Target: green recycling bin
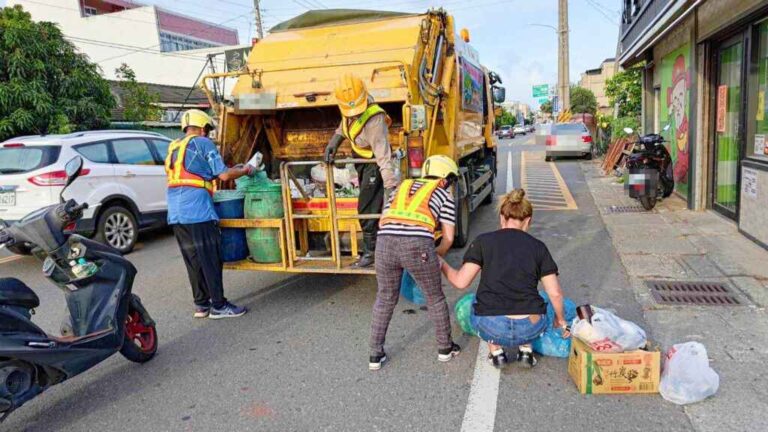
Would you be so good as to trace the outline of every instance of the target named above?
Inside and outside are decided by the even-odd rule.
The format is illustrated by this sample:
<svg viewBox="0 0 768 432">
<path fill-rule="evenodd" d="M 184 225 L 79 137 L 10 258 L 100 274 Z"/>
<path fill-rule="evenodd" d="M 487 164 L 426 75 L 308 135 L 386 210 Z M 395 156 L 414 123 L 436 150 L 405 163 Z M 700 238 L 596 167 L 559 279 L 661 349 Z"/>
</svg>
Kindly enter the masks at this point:
<svg viewBox="0 0 768 432">
<path fill-rule="evenodd" d="M 245 198 L 244 211 L 246 219 L 269 219 L 282 218 L 284 214 L 281 185 L 268 180 L 264 180 L 248 185 L 245 189 Z M 246 230 L 246 240 L 252 260 L 258 263 L 276 263 L 282 260 L 281 255 L 279 231 L 277 228 L 252 228 Z"/>
</svg>

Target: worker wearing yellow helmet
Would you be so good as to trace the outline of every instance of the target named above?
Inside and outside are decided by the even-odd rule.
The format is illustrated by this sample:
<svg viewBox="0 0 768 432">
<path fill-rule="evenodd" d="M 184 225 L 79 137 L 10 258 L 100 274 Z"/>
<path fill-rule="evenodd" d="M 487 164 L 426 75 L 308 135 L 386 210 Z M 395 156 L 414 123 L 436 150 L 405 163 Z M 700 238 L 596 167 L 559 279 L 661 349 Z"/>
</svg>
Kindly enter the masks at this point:
<svg viewBox="0 0 768 432">
<path fill-rule="evenodd" d="M 223 267 L 220 253 L 221 235 L 218 226 L 218 217 L 213 206 L 214 180 L 233 180 L 245 175 L 253 175 L 261 165 L 261 156 L 258 152 L 245 166 L 227 167 L 215 145 L 207 136 L 214 128 L 214 122 L 208 114 L 193 108 L 182 115 L 181 126 L 185 136 L 172 142 L 169 146 L 165 161 L 168 187 L 167 197 L 168 209 L 168 224 L 172 227 L 186 265 L 195 303 L 194 318 L 209 317 L 213 319 L 234 317 L 243 315 L 247 309 L 230 304 L 224 296 L 222 275 Z"/>
<path fill-rule="evenodd" d="M 435 327 L 439 361 L 447 362 L 460 353 L 461 349 L 452 339 L 448 305 L 442 289 L 439 256 L 443 256 L 450 248 L 454 239 L 456 218 L 454 198 L 450 192 L 452 185 L 459 177 L 459 168 L 451 158 L 441 155 L 428 157 L 422 168 L 422 178 L 404 180 L 392 194 L 384 209 L 379 228 L 375 256 L 376 275 L 378 287 L 371 327 L 369 370 L 378 370 L 387 359 L 384 349 L 385 336 L 398 299 L 403 271 L 410 273 L 426 296 L 428 313 Z M 443 231 L 439 245 L 435 248 L 435 235 L 438 230 Z"/>
<path fill-rule="evenodd" d="M 335 95 L 342 117 L 341 123 L 325 149 L 324 159 L 326 163 L 333 163 L 340 144 L 346 139 L 351 145 L 353 157 L 365 159 L 375 159 L 376 163 L 359 164 L 356 166 L 360 187 L 357 210 L 359 214 L 381 214 L 385 192 L 393 190 L 397 184 L 391 149 L 388 139 L 388 127 L 391 122 L 384 109 L 374 103 L 361 79 L 351 74 L 345 74 L 339 81 L 335 90 Z M 364 241 L 361 258 L 353 265 L 357 267 L 368 267 L 373 264 L 378 224 L 374 219 L 360 220 Z"/>
</svg>

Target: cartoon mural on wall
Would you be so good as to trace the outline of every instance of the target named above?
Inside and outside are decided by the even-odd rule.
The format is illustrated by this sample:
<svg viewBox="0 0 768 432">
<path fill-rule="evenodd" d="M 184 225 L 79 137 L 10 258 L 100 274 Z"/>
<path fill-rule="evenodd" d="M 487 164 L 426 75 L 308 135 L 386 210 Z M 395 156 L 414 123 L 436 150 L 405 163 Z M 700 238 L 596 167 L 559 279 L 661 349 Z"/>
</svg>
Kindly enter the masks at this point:
<svg viewBox="0 0 768 432">
<path fill-rule="evenodd" d="M 664 133 L 673 161 L 673 175 L 677 192 L 686 197 L 688 193 L 689 167 L 690 160 L 689 143 L 690 89 L 691 85 L 690 72 L 690 49 L 687 44 L 663 57 L 661 65 L 661 93 L 660 122 L 662 126 L 670 124 L 669 130 Z"/>
</svg>

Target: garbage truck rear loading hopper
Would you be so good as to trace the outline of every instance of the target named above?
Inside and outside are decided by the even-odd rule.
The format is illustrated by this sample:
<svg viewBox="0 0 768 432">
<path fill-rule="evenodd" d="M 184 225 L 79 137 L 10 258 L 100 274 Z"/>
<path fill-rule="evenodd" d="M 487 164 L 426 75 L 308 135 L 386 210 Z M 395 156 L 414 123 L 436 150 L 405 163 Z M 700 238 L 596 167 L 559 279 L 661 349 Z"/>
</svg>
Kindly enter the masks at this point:
<svg viewBox="0 0 768 432">
<path fill-rule="evenodd" d="M 344 10 L 312 11 L 278 25 L 263 39 L 253 45 L 244 71 L 206 75 L 203 86 L 219 116 L 218 139 L 224 159 L 230 164 L 243 163 L 256 151 L 263 152 L 270 177 L 282 181 L 285 216 L 280 220 L 222 221 L 222 227 L 242 227 L 269 226 L 280 231 L 283 260 L 279 263 L 263 264 L 248 262 L 229 264 L 227 268 L 305 272 L 367 272 L 371 270 L 348 268 L 352 259 L 344 250 L 356 255 L 359 226 L 355 210 L 355 198 L 337 198 L 333 169 L 324 167 L 325 193 L 308 194 L 300 177 L 321 161 L 325 146 L 341 121 L 333 91 L 339 77 L 346 73 L 356 74 L 365 82 L 370 94 L 390 117 L 389 140 L 393 150 L 401 149 L 400 170 L 402 177 L 418 177 L 425 158 L 440 153 L 458 161 L 462 176 L 454 191 L 457 202 L 457 231 L 455 243 L 460 247 L 468 241 L 470 214 L 481 204 L 492 202 L 496 169 L 496 139 L 493 133 L 495 104 L 504 101 L 504 89 L 498 76 L 481 65 L 477 51 L 469 43 L 468 30 L 457 32 L 452 16 L 441 9 L 421 14 Z M 221 98 L 212 89 L 212 81 L 225 77 L 237 79 L 230 97 Z M 312 256 L 313 240 L 322 233 L 330 257 Z M 352 155 L 348 142 L 340 147 L 336 166 L 361 160 L 343 160 Z"/>
</svg>

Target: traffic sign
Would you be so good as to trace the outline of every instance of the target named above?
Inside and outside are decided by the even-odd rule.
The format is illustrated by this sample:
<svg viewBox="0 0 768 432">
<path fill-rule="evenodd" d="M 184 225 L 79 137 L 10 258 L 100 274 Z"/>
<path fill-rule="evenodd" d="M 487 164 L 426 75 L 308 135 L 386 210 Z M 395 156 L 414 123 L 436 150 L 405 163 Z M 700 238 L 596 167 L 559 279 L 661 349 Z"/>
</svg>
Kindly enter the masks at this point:
<svg viewBox="0 0 768 432">
<path fill-rule="evenodd" d="M 541 105 L 549 101 L 550 99 L 546 97 L 544 98 L 542 98 L 538 99 L 539 104 Z"/>
<path fill-rule="evenodd" d="M 533 91 L 533 96 L 534 98 L 541 97 L 547 97 L 549 94 L 549 86 L 548 84 L 544 84 L 542 85 L 535 85 L 532 87 Z"/>
</svg>

